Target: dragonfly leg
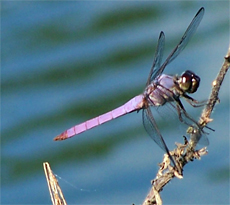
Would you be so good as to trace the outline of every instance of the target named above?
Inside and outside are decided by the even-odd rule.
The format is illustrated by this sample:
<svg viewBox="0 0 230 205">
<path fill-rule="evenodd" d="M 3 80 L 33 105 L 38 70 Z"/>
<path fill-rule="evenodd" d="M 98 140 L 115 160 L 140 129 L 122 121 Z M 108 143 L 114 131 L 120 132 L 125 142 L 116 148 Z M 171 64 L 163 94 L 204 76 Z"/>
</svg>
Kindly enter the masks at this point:
<svg viewBox="0 0 230 205">
<path fill-rule="evenodd" d="M 183 113 L 185 117 L 190 120 L 194 123 L 202 130 L 201 126 L 198 124 L 198 122 L 191 117 L 190 116 L 186 111 L 183 105 L 180 100 L 181 99 L 177 99 L 176 102 L 177 102 L 176 106 L 177 104 L 177 110 L 179 118 L 179 120 L 189 126 L 191 126 L 191 124 L 186 122 L 187 121 L 183 119 L 182 115 Z"/>
<path fill-rule="evenodd" d="M 203 130 L 203 127 L 196 121 L 191 117 L 188 114 L 183 106 L 183 105 L 179 99 L 176 100 L 177 104 L 177 110 L 180 121 L 183 122 L 188 125 L 191 126 L 189 123 L 184 122 L 183 118 L 182 117 L 181 110 L 182 110 L 184 115 L 189 119 L 196 124 L 201 131 L 205 133 Z M 199 107 L 203 106 L 207 104 L 207 101 L 202 101 L 200 102 L 185 94 L 183 95 L 188 103 L 194 107 Z M 206 128 L 212 131 L 216 131 L 210 127 L 209 128 L 206 124 L 205 126 Z M 206 134 L 208 134 L 207 132 Z"/>
<path fill-rule="evenodd" d="M 201 102 L 196 100 L 185 93 L 184 92 L 183 96 L 190 105 L 194 107 L 201 107 L 207 104 L 207 100 L 201 101 Z"/>
</svg>

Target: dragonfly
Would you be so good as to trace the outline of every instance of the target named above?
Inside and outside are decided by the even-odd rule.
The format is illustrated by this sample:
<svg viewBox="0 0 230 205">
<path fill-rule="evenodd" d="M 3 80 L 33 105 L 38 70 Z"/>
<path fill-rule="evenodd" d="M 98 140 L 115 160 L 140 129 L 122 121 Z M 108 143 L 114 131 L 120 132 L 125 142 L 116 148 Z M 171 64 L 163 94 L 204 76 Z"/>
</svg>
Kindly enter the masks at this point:
<svg viewBox="0 0 230 205">
<path fill-rule="evenodd" d="M 175 166 L 175 163 L 161 134 L 150 108 L 162 106 L 167 103 L 172 105 L 173 109 L 176 109 L 180 121 L 186 123 L 187 119 L 197 124 L 195 120 L 188 115 L 180 99 L 182 96 L 190 104 L 195 107 L 199 106 L 199 102 L 188 95 L 188 93 L 193 93 L 197 91 L 200 83 L 200 78 L 193 72 L 188 70 L 179 75 L 174 76 L 163 74 L 163 72 L 167 65 L 173 61 L 183 50 L 186 46 L 196 31 L 203 17 L 205 9 L 201 7 L 193 19 L 179 42 L 163 63 L 162 62 L 163 53 L 165 41 L 165 36 L 163 31 L 161 31 L 158 40 L 153 63 L 147 80 L 146 87 L 143 93 L 134 97 L 123 105 L 113 110 L 89 120 L 74 126 L 54 138 L 55 141 L 68 139 L 72 137 L 111 120 L 133 112 L 142 110 L 142 116 L 144 128 L 149 135 L 164 152 L 166 152 Z"/>
</svg>

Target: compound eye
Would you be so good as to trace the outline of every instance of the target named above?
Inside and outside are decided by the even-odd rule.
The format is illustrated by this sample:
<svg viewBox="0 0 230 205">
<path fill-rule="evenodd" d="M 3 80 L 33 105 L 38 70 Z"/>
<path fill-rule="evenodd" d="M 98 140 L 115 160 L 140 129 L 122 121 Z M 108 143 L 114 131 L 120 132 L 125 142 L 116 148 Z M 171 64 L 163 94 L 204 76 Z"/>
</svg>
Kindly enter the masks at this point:
<svg viewBox="0 0 230 205">
<path fill-rule="evenodd" d="M 192 72 L 188 70 L 183 73 L 182 72 L 181 78 L 180 78 L 178 83 L 180 88 L 185 92 L 192 93 L 196 92 L 197 88 L 198 89 L 200 81 L 200 78 Z"/>
</svg>

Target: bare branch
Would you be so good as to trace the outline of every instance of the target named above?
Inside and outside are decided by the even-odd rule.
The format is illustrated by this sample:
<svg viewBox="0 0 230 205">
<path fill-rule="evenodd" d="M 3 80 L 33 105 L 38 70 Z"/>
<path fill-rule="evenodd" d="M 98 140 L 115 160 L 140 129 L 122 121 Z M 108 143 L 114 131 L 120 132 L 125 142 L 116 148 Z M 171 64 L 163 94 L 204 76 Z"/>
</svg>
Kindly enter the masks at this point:
<svg viewBox="0 0 230 205">
<path fill-rule="evenodd" d="M 161 205 L 162 203 L 159 192 L 162 192 L 163 188 L 173 177 L 182 178 L 184 177 L 178 173 L 170 164 L 170 160 L 166 154 L 164 156 L 163 162 L 159 165 L 160 167 L 156 177 L 152 182 L 152 187 L 145 199 L 142 205 Z M 187 163 L 196 159 L 200 159 L 202 156 L 207 154 L 206 146 L 199 150 L 195 150 L 196 145 L 200 138 L 202 133 L 197 129 L 193 129 L 189 131 L 190 135 L 190 141 L 188 142 L 186 138 L 184 144 L 176 144 L 177 148 L 170 152 L 171 156 L 173 156 L 179 167 L 181 167 L 181 174 L 184 167 Z M 206 105 L 201 114 L 200 119 L 198 123 L 201 128 L 207 127 L 207 124 L 213 120 L 209 118 L 215 105 L 219 100 L 219 96 L 218 98 L 219 91 L 225 76 L 230 66 L 230 46 L 228 51 L 223 64 L 216 78 L 212 84 L 212 90 L 210 96 Z"/>
<path fill-rule="evenodd" d="M 56 178 L 53 173 L 48 162 L 44 162 L 43 165 L 44 170 L 47 181 L 48 186 L 51 198 L 52 204 L 55 205 L 67 205 L 63 194 L 61 189 Z"/>
<path fill-rule="evenodd" d="M 201 115 L 201 117 L 199 123 L 201 125 L 204 127 L 205 126 L 211 121 L 212 121 L 210 118 L 211 113 L 217 101 L 219 101 L 218 94 L 223 81 L 226 74 L 229 68 L 230 64 L 230 45 L 228 51 L 221 69 L 216 78 L 213 82 L 212 85 L 213 86 L 212 91 L 207 104 L 204 109 Z"/>
</svg>

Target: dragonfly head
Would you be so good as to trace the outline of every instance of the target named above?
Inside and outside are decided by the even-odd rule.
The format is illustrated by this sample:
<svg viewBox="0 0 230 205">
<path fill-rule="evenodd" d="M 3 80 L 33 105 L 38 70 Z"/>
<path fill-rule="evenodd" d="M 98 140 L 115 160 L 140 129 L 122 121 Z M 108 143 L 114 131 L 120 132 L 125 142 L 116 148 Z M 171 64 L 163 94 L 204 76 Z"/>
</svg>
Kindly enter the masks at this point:
<svg viewBox="0 0 230 205">
<path fill-rule="evenodd" d="M 192 93 L 196 92 L 197 88 L 198 89 L 200 81 L 200 78 L 195 74 L 191 71 L 187 70 L 188 71 L 183 72 L 181 76 L 179 77 L 178 81 L 177 81 L 180 88 L 185 92 Z"/>
</svg>

